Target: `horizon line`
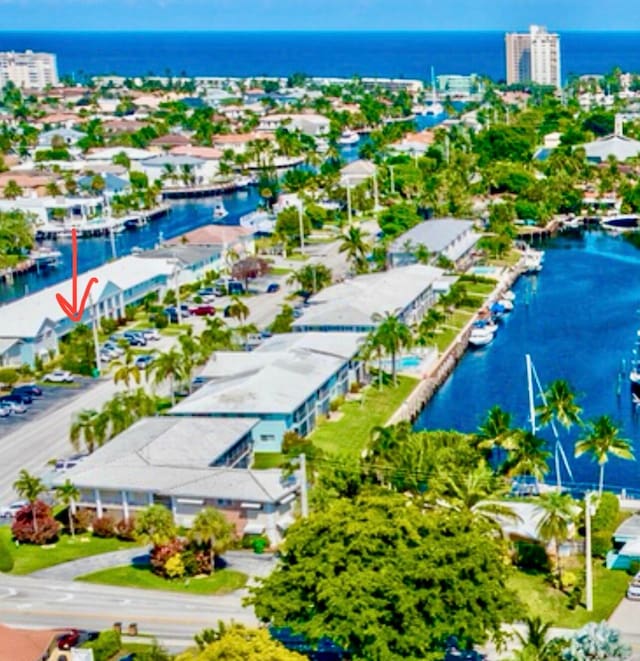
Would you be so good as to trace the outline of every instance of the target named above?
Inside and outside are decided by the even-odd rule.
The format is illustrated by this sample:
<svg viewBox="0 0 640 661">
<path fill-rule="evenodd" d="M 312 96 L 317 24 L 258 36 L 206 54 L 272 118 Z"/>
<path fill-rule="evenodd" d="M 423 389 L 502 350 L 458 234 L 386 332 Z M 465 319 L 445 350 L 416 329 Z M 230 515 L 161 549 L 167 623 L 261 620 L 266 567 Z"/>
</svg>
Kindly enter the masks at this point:
<svg viewBox="0 0 640 661">
<path fill-rule="evenodd" d="M 437 29 L 415 28 L 395 28 L 391 29 L 373 28 L 323 28 L 319 29 L 299 28 L 278 28 L 262 29 L 228 28 L 219 29 L 215 28 L 136 28 L 115 27 L 111 28 L 0 28 L 0 34 L 27 34 L 40 33 L 44 34 L 67 33 L 147 33 L 151 34 L 210 33 L 267 34 L 298 33 L 361 33 L 366 34 L 415 33 L 506 33 L 523 31 L 527 28 L 488 28 L 484 29 L 464 28 L 441 28 Z M 551 32 L 615 34 L 621 33 L 640 34 L 640 28 L 610 28 L 606 29 L 578 28 L 565 29 L 546 26 Z"/>
</svg>

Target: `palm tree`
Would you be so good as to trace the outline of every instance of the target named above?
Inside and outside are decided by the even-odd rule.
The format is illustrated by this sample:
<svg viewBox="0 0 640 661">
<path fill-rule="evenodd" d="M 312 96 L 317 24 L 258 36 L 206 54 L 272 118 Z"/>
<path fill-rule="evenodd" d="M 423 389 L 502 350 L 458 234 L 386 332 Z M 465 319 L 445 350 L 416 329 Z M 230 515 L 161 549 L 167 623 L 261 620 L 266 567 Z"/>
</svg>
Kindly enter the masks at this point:
<svg viewBox="0 0 640 661">
<path fill-rule="evenodd" d="M 367 253 L 369 248 L 365 242 L 360 228 L 354 225 L 350 225 L 347 229 L 346 233 L 342 235 L 341 243 L 339 249 L 339 253 L 346 253 L 348 260 L 353 263 L 356 273 L 362 273 L 368 271 Z"/>
<path fill-rule="evenodd" d="M 237 296 L 233 296 L 230 304 L 228 310 L 229 316 L 237 320 L 241 325 L 246 320 L 250 313 L 249 307 Z"/>
<path fill-rule="evenodd" d="M 537 534 L 547 543 L 553 542 L 555 549 L 556 562 L 558 574 L 558 584 L 562 590 L 562 569 L 559 549 L 562 542 L 568 540 L 570 529 L 576 514 L 576 506 L 570 495 L 554 491 L 540 496 L 539 506 L 535 509 L 542 514 L 537 526 Z"/>
<path fill-rule="evenodd" d="M 154 382 L 156 385 L 167 380 L 169 381 L 170 393 L 172 403 L 175 407 L 175 397 L 174 384 L 177 379 L 184 378 L 184 371 L 183 367 L 184 359 L 183 355 L 176 349 L 172 348 L 167 352 L 161 353 L 151 365 L 150 368 L 152 370 Z"/>
<path fill-rule="evenodd" d="M 489 409 L 484 420 L 478 429 L 476 436 L 478 443 L 478 448 L 484 450 L 489 450 L 495 456 L 496 451 L 501 449 L 507 451 L 512 451 L 516 449 L 518 445 L 519 431 L 512 427 L 512 415 L 503 409 L 499 405 L 495 405 Z"/>
<path fill-rule="evenodd" d="M 576 400 L 578 396 L 569 383 L 563 379 L 558 379 L 550 383 L 544 393 L 544 404 L 537 408 L 540 424 L 545 426 L 556 421 L 568 430 L 574 424 L 581 424 L 580 414 L 582 413 L 582 408 L 577 404 Z"/>
<path fill-rule="evenodd" d="M 88 453 L 93 453 L 96 448 L 101 446 L 105 442 L 106 430 L 105 419 L 100 417 L 99 413 L 92 409 L 85 409 L 76 414 L 70 429 L 70 441 L 74 449 L 78 450 L 80 445 L 81 438 Z"/>
<path fill-rule="evenodd" d="M 515 446 L 505 463 L 505 467 L 509 476 L 520 475 L 531 475 L 541 481 L 549 470 L 548 461 L 552 454 L 546 449 L 546 441 L 526 430 L 517 430 Z"/>
<path fill-rule="evenodd" d="M 211 569 L 212 574 L 215 568 L 215 556 L 221 554 L 229 547 L 232 540 L 234 527 L 221 512 L 212 507 L 205 507 L 197 515 L 189 532 L 190 537 L 199 544 L 206 544 L 209 550 Z"/>
<path fill-rule="evenodd" d="M 182 349 L 183 369 L 184 375 L 187 381 L 188 392 L 191 393 L 192 386 L 193 372 L 196 365 L 199 364 L 203 357 L 202 347 L 198 342 L 196 338 L 189 334 L 182 334 L 178 339 Z"/>
<path fill-rule="evenodd" d="M 551 623 L 543 621 L 540 616 L 525 618 L 524 623 L 526 626 L 526 636 L 519 631 L 515 631 L 515 635 L 522 646 L 517 658 L 523 660 L 530 659 L 533 661 L 551 661 L 555 658 L 554 653 L 554 645 L 547 641 L 548 634 L 551 627 Z"/>
<path fill-rule="evenodd" d="M 15 180 L 11 179 L 7 183 L 4 188 L 4 197 L 8 199 L 15 199 L 22 196 L 23 190 Z"/>
<path fill-rule="evenodd" d="M 200 338 L 203 354 L 207 355 L 216 349 L 229 349 L 233 346 L 232 339 L 232 330 L 227 326 L 222 318 L 215 316 L 205 318 L 206 327 L 201 334 Z"/>
<path fill-rule="evenodd" d="M 56 499 L 68 508 L 68 523 L 72 537 L 75 537 L 75 530 L 72 510 L 75 502 L 80 498 L 80 491 L 76 486 L 72 484 L 70 480 L 66 479 L 64 483 L 55 489 Z"/>
<path fill-rule="evenodd" d="M 115 385 L 122 381 L 124 383 L 127 390 L 130 388 L 131 381 L 140 384 L 141 375 L 139 367 L 135 364 L 136 356 L 130 348 L 127 348 L 125 353 L 124 360 L 117 359 L 113 362 L 114 372 L 113 377 Z"/>
<path fill-rule="evenodd" d="M 364 339 L 360 351 L 363 360 L 366 362 L 373 356 L 377 359 L 378 371 L 378 384 L 379 390 L 382 390 L 383 382 L 382 360 L 384 348 L 381 341 L 381 337 L 378 332 L 378 328 L 371 330 Z"/>
<path fill-rule="evenodd" d="M 590 454 L 595 462 L 596 460 L 600 466 L 599 477 L 599 494 L 603 493 L 604 469 L 610 455 L 623 459 L 635 460 L 629 440 L 619 437 L 620 430 L 608 415 L 602 415 L 589 423 L 583 437 L 576 442 L 575 449 L 575 456 L 579 457 L 584 454 Z"/>
<path fill-rule="evenodd" d="M 404 348 L 411 348 L 413 340 L 410 328 L 403 322 L 398 317 L 395 313 L 386 312 L 384 315 L 374 314 L 372 320 L 379 324 L 376 333 L 380 343 L 385 350 L 387 354 L 391 356 L 392 366 L 392 373 L 394 385 L 397 385 L 397 377 L 396 362 L 397 354 Z"/>
<path fill-rule="evenodd" d="M 37 521 L 35 504 L 41 494 L 47 490 L 42 480 L 38 477 L 29 473 L 26 469 L 22 469 L 19 474 L 18 479 L 14 482 L 13 487 L 19 496 L 28 501 L 32 512 L 34 532 L 37 532 Z"/>
</svg>

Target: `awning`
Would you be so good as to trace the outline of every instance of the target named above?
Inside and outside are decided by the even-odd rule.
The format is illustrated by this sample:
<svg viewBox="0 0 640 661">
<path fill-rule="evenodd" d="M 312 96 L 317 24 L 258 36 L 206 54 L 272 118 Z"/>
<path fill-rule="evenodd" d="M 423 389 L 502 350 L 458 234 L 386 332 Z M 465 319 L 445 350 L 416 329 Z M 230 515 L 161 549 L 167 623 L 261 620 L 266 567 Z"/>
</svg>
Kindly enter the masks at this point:
<svg viewBox="0 0 640 661">
<path fill-rule="evenodd" d="M 258 503 L 242 502 L 240 505 L 241 508 L 246 509 L 251 509 L 258 510 L 262 508 L 262 505 Z"/>
<path fill-rule="evenodd" d="M 263 533 L 265 529 L 265 525 L 258 522 L 250 522 L 245 525 L 244 530 L 244 534 L 254 534 L 258 535 Z"/>
</svg>

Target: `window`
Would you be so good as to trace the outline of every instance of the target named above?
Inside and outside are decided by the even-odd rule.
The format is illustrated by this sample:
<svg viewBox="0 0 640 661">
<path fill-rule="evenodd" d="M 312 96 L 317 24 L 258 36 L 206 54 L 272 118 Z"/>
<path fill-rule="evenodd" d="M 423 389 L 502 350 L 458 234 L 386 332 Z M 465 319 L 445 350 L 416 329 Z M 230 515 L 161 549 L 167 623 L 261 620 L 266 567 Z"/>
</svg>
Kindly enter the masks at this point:
<svg viewBox="0 0 640 661">
<path fill-rule="evenodd" d="M 275 435 L 273 434 L 261 434 L 260 437 L 260 441 L 263 442 L 271 442 L 275 441 Z"/>
</svg>

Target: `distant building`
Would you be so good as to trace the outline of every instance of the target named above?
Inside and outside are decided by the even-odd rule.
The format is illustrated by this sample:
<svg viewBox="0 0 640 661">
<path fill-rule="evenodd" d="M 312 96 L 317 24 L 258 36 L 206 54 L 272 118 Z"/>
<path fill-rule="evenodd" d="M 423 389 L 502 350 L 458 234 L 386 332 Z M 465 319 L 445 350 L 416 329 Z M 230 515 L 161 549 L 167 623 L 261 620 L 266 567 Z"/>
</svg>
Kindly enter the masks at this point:
<svg viewBox="0 0 640 661">
<path fill-rule="evenodd" d="M 467 97 L 481 91 L 482 85 L 477 74 L 463 75 L 457 75 L 450 74 L 446 75 L 437 75 L 437 87 L 439 94 L 446 96 L 457 97 Z"/>
<path fill-rule="evenodd" d="M 47 53 L 38 53 L 28 50 L 24 52 L 0 52 L 0 89 L 10 82 L 22 89 L 42 89 L 48 86 L 58 85 L 56 55 Z"/>
<path fill-rule="evenodd" d="M 561 86 L 560 54 L 560 36 L 556 33 L 549 33 L 543 26 L 531 25 L 528 33 L 509 33 L 505 34 L 506 56 L 506 76 L 508 84 L 525 83 L 533 82 L 542 85 Z"/>
</svg>

